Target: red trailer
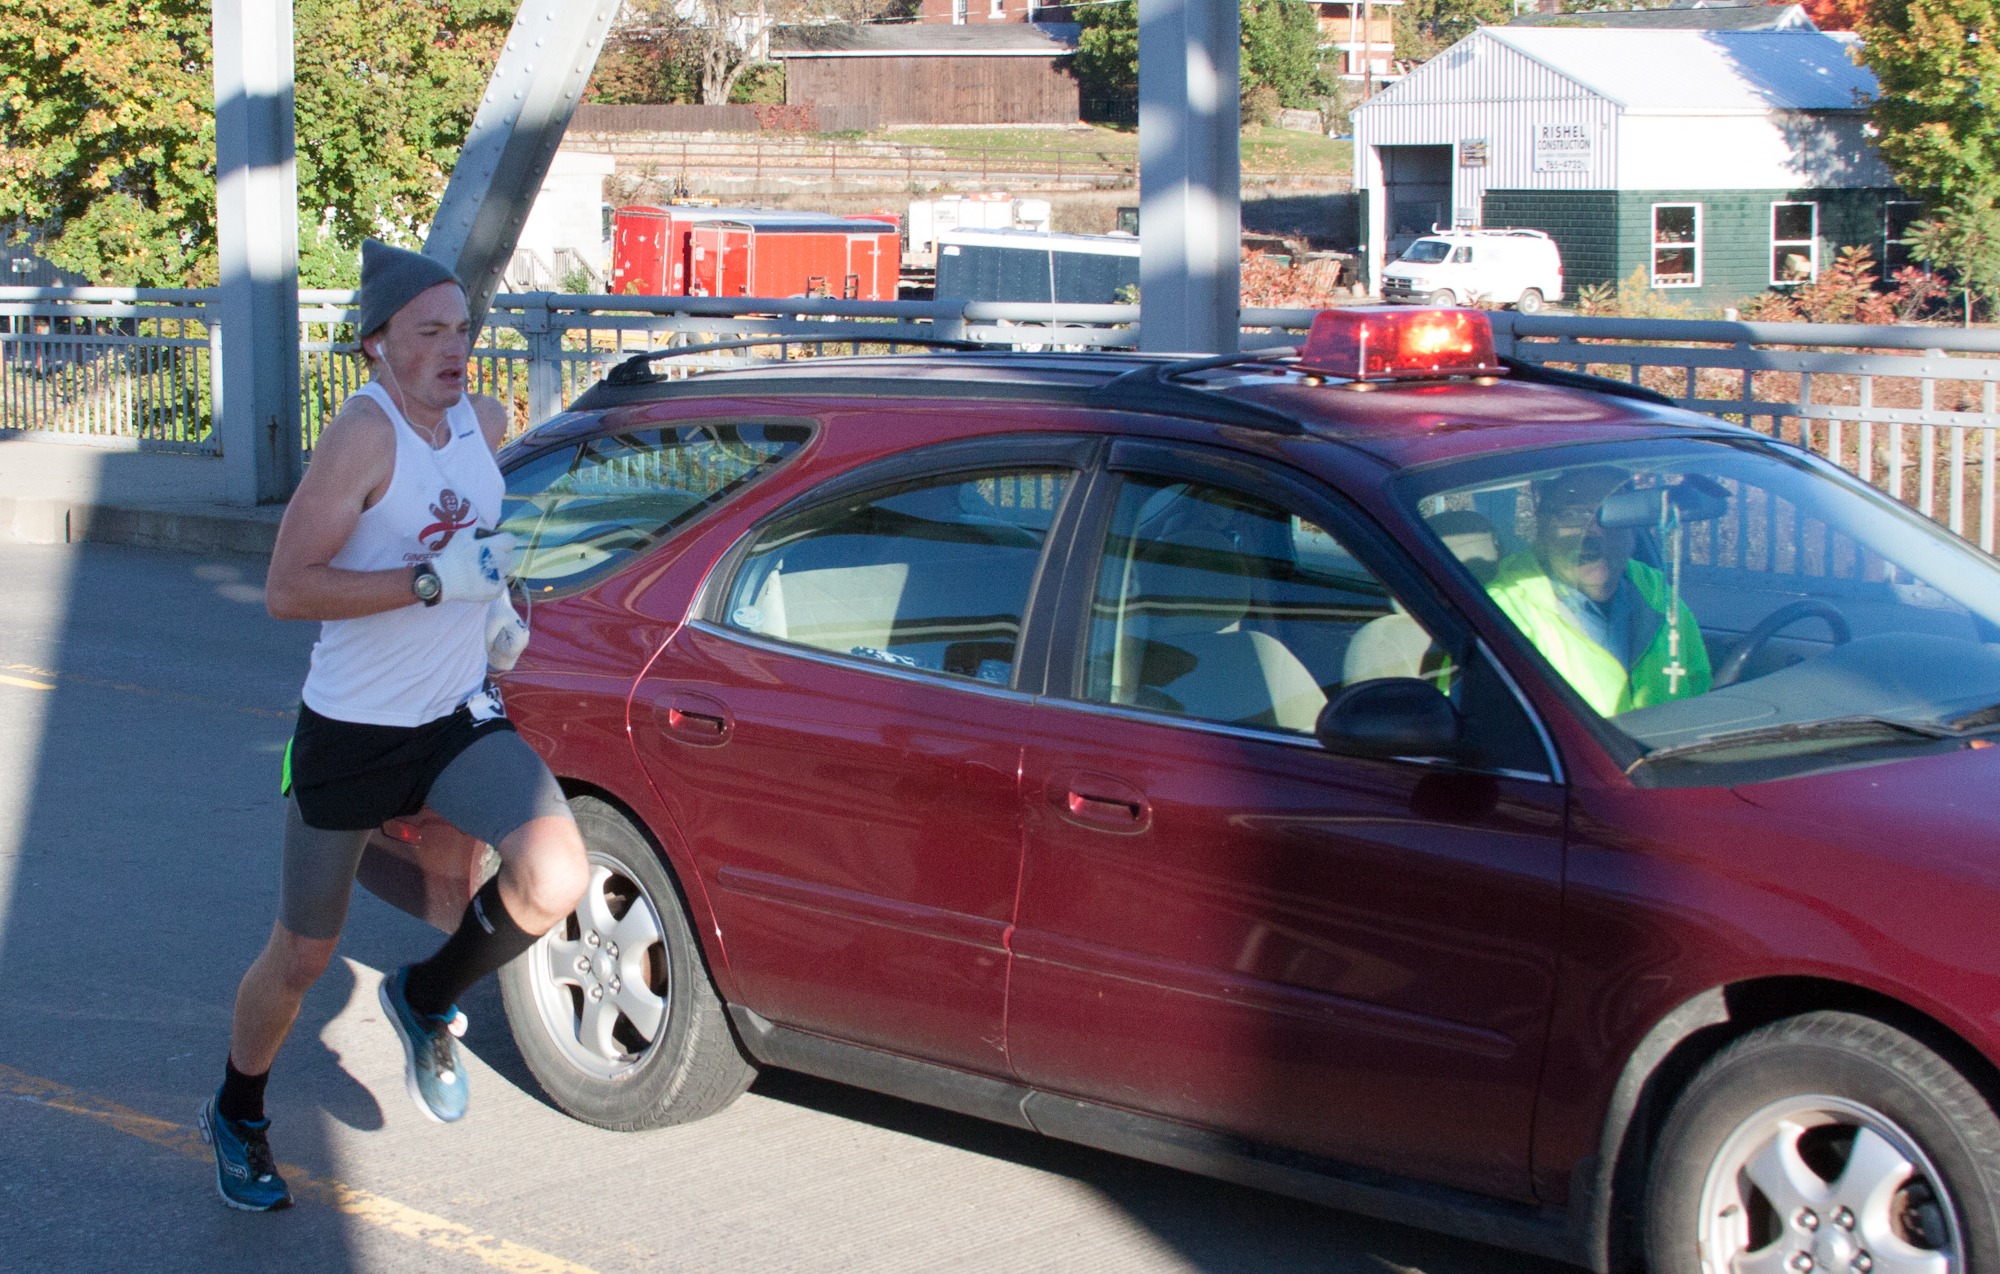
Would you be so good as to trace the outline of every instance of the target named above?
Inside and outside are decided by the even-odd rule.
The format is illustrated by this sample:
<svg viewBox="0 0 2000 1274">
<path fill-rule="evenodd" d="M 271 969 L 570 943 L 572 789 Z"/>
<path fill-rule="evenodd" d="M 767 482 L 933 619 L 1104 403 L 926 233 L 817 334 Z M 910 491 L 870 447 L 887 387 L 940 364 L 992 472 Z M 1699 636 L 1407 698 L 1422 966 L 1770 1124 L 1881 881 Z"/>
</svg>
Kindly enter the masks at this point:
<svg viewBox="0 0 2000 1274">
<path fill-rule="evenodd" d="M 900 230 L 889 222 L 801 212 L 673 206 L 620 208 L 614 215 L 613 289 L 625 294 L 784 298 L 813 295 L 865 300 L 895 300 L 900 264 Z"/>
</svg>

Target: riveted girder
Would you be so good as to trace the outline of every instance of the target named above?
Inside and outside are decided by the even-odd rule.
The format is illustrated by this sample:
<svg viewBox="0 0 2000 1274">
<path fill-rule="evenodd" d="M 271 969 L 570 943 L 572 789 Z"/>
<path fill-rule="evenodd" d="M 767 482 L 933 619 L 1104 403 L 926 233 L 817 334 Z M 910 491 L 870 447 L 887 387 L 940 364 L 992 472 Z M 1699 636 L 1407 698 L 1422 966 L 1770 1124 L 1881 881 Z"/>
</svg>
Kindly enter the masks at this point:
<svg viewBox="0 0 2000 1274">
<path fill-rule="evenodd" d="M 519 235 L 593 68 L 620 0 L 523 0 L 427 237 L 424 252 L 452 268 L 465 287 L 476 326 L 483 318 L 517 245 Z"/>
</svg>

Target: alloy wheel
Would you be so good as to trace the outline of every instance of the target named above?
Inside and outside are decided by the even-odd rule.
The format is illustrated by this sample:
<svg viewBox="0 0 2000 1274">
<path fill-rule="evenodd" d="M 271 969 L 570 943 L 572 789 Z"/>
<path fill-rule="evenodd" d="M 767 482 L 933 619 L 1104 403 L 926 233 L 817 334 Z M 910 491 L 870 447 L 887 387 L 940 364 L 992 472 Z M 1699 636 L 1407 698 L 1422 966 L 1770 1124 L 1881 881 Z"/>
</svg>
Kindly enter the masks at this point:
<svg viewBox="0 0 2000 1274">
<path fill-rule="evenodd" d="M 584 1073 L 600 1079 L 619 1079 L 638 1067 L 667 1032 L 672 977 L 657 903 L 615 858 L 593 851 L 589 853 L 590 883 L 575 911 L 529 951 L 534 999 L 544 1026 L 565 1060 Z"/>
<path fill-rule="evenodd" d="M 1711 1165 L 1701 1192 L 1699 1246 L 1703 1274 L 1966 1274 L 1957 1212 L 1937 1170 L 1911 1136 L 1884 1115 L 1864 1105 L 1830 1096 L 1810 1095 L 1774 1103 L 1754 1113 L 1728 1136 Z"/>
</svg>

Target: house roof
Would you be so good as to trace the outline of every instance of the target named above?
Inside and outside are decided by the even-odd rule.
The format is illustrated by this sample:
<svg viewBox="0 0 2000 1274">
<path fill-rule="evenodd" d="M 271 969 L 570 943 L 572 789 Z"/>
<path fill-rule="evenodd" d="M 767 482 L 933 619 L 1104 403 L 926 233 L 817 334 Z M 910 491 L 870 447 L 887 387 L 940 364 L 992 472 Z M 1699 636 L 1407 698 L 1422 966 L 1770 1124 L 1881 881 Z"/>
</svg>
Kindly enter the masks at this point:
<svg viewBox="0 0 2000 1274">
<path fill-rule="evenodd" d="M 1640 29 L 1656 30 L 1683 29 L 1730 31 L 1818 30 L 1801 4 L 1749 4 L 1553 14 L 1529 14 L 1516 17 L 1505 25 L 1512 27 L 1534 27 Z"/>
<path fill-rule="evenodd" d="M 1846 43 L 1818 31 L 1740 32 L 1735 31 L 1586 28 L 1483 27 L 1453 47 L 1478 55 L 1477 41 L 1491 41 L 1530 59 L 1634 114 L 1697 115 L 1763 115 L 1773 111 L 1854 111 L 1877 90 L 1873 74 L 1851 61 Z M 1355 110 L 1470 100 L 1453 70 L 1469 67 L 1468 59 L 1439 56 Z"/>
<path fill-rule="evenodd" d="M 773 35 L 771 53 L 776 58 L 953 56 L 958 57 L 1026 56 L 1057 57 L 1075 53 L 1081 26 L 1063 23 L 972 23 L 956 25 L 922 23 L 854 25 L 836 24 L 787 27 Z"/>
</svg>

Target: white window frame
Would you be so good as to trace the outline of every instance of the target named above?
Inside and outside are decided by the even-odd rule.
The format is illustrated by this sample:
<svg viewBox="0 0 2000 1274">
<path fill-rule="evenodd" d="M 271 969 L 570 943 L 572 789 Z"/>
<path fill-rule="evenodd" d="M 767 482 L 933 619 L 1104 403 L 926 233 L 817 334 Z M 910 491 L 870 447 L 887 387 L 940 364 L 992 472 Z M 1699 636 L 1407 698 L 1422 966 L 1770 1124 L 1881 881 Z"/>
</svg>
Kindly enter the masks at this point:
<svg viewBox="0 0 2000 1274">
<path fill-rule="evenodd" d="M 1696 202 L 1674 202 L 1651 204 L 1649 231 L 1650 244 L 1648 270 L 1650 287 L 1657 289 L 1700 287 L 1702 275 L 1703 204 Z M 1664 242 L 1659 239 L 1658 219 L 1661 209 L 1690 208 L 1694 210 L 1694 236 L 1691 244 Z M 1676 250 L 1689 246 L 1693 248 L 1694 267 L 1692 279 L 1681 279 L 1671 282 L 1662 282 L 1656 268 L 1659 250 Z"/>
<path fill-rule="evenodd" d="M 1920 200 L 1888 200 L 1883 205 L 1883 234 L 1882 250 L 1878 258 L 1880 276 L 1888 282 L 1893 271 L 1889 260 L 1891 247 L 1903 247 L 1909 255 L 1903 265 L 1916 265 L 1916 259 L 1908 238 L 1892 239 L 1890 233 L 1896 210 L 1905 208 L 1916 209 L 1920 213 L 1924 206 Z M 1920 216 L 1912 220 L 1921 220 Z M 1907 234 L 1908 223 L 1905 228 Z"/>
<path fill-rule="evenodd" d="M 1774 287 L 1796 286 L 1802 283 L 1816 282 L 1820 266 L 1818 223 L 1818 203 L 1811 201 L 1775 201 L 1770 205 L 1769 284 Z M 1802 207 L 1811 208 L 1810 240 L 1782 239 L 1777 238 L 1777 219 L 1780 209 Z M 1778 278 L 1777 255 L 1779 248 L 1805 247 L 1810 265 L 1808 277 L 1803 280 Z"/>
</svg>

